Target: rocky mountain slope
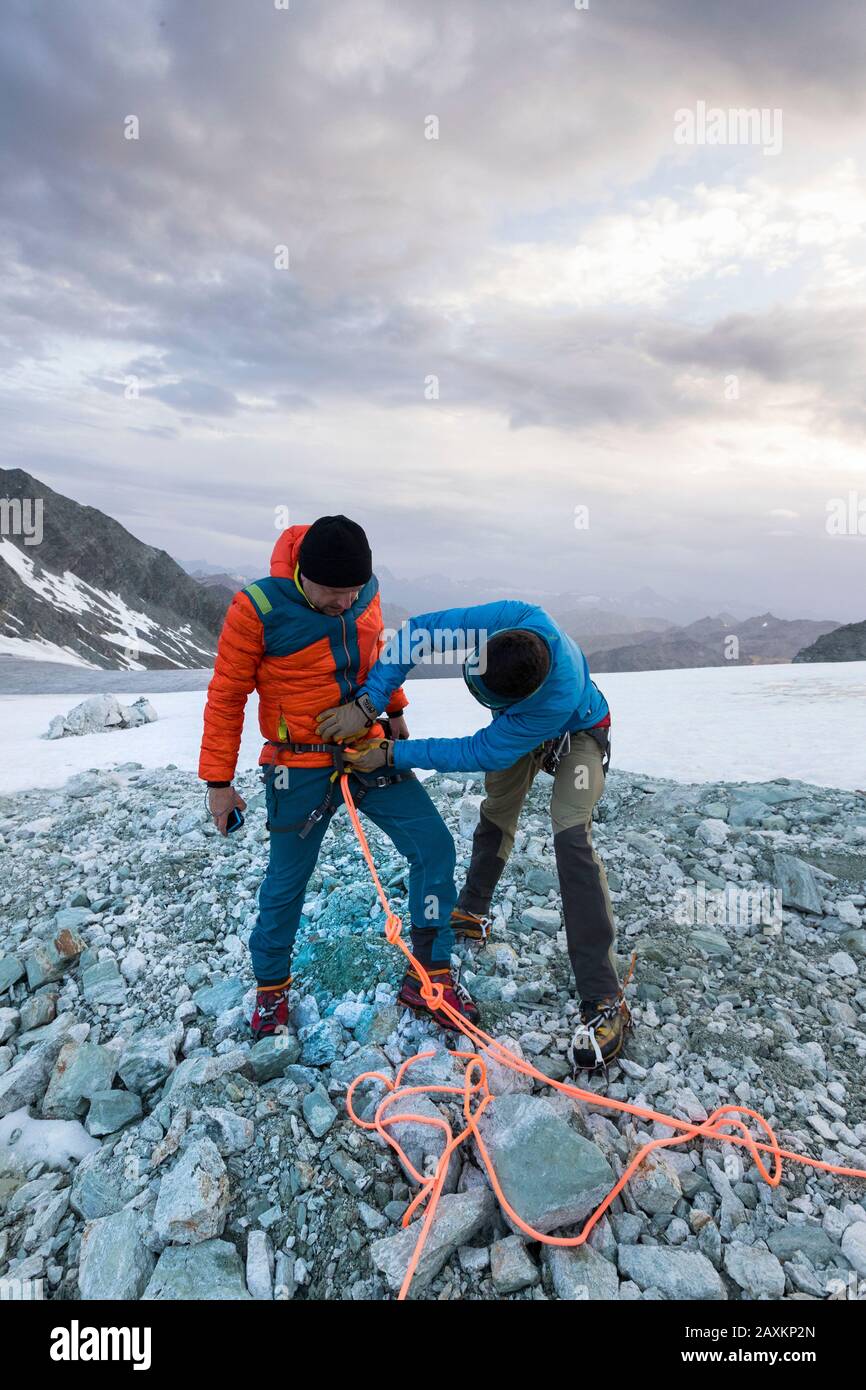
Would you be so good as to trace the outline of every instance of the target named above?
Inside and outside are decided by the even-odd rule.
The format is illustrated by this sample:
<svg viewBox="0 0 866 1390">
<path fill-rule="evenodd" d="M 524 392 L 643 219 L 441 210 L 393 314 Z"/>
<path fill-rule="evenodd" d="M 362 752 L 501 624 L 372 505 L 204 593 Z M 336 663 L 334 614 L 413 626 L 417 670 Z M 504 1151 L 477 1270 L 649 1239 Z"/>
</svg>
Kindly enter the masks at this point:
<svg viewBox="0 0 866 1390">
<path fill-rule="evenodd" d="M 400 1017 L 394 1003 L 399 967 L 344 812 L 333 823 L 305 904 L 288 1035 L 250 1047 L 247 1030 L 252 984 L 245 944 L 268 848 L 257 778 L 247 777 L 248 825 L 228 841 L 211 831 L 194 776 L 130 765 L 78 776 L 56 793 L 21 794 L 0 803 L 0 1279 L 43 1279 L 46 1298 L 387 1299 L 399 1288 L 416 1234 L 398 1226 L 414 1187 L 391 1151 L 346 1116 L 346 1086 L 366 1069 L 391 1075 L 406 1056 L 434 1049 L 412 1081 L 459 1084 L 463 1070 L 426 1023 Z M 637 951 L 637 976 L 629 991 L 637 1029 L 608 1079 L 580 1080 L 584 1088 L 697 1123 L 720 1104 L 743 1104 L 766 1116 L 782 1145 L 838 1165 L 866 1168 L 866 922 L 866 804 L 862 795 L 793 783 L 684 785 L 611 772 L 595 838 L 607 863 L 618 921 L 620 966 Z M 866 1184 L 786 1162 L 780 1186 L 770 1189 L 741 1150 L 699 1140 L 653 1155 L 579 1249 L 556 1249 L 515 1236 L 495 1202 L 477 1152 L 469 1142 L 456 1152 L 413 1296 L 431 1299 L 851 1299 L 866 1290 Z M 577 1017 L 559 911 L 544 775 L 532 791 L 497 901 L 493 937 L 485 950 L 461 949 L 464 979 L 485 1009 L 485 1025 L 554 1079 L 567 1076 L 566 1047 Z M 493 1065 L 486 1139 L 515 1208 L 544 1228 L 573 1233 L 656 1126 L 546 1089 Z M 456 838 L 463 869 L 480 798 L 478 780 L 436 777 L 428 784 Z M 444 1142 L 435 1127 L 405 1125 L 401 1138 L 418 1171 L 430 1171 Z M 397 910 L 405 910 L 405 865 L 376 830 L 371 843 Z M 355 1098 L 368 1118 L 383 1091 L 371 1082 Z M 460 1118 L 445 1097 L 423 1112 Z"/>
<path fill-rule="evenodd" d="M 165 552 L 144 544 L 103 512 L 68 499 L 21 470 L 0 470 L 0 497 L 16 502 L 38 499 L 42 505 L 42 537 L 38 544 L 27 544 L 24 536 L 7 530 L 0 539 L 0 651 L 83 663 L 102 668 L 130 669 L 200 668 L 212 663 L 219 629 L 230 595 L 227 590 L 199 586 Z"/>
<path fill-rule="evenodd" d="M 837 661 L 859 661 L 866 660 L 866 619 L 863 622 L 841 626 L 829 633 L 821 636 L 810 645 L 799 651 L 792 659 L 798 663 Z"/>
</svg>

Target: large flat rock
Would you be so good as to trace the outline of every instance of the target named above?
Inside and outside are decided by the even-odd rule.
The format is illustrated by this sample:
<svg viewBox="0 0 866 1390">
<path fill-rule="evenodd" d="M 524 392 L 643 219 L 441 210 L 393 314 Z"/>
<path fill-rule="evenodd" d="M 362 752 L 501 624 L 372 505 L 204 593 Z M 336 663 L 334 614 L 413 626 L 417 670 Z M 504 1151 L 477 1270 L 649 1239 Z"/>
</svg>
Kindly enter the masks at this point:
<svg viewBox="0 0 866 1390">
<path fill-rule="evenodd" d="M 580 1222 L 602 1201 L 616 1181 L 616 1175 L 599 1147 L 579 1134 L 546 1098 L 512 1093 L 497 1098 L 486 1108 L 479 1122 L 480 1135 L 489 1154 L 507 1201 L 524 1222 L 544 1233 Z"/>
</svg>

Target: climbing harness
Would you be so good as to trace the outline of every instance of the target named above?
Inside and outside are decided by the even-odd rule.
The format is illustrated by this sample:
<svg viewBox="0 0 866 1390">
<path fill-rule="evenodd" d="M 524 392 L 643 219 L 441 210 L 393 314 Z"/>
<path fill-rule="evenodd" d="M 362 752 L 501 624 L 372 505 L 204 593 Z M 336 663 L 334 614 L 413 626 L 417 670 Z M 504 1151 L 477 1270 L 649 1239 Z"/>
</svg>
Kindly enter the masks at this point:
<svg viewBox="0 0 866 1390">
<path fill-rule="evenodd" d="M 346 772 L 344 753 L 344 745 L 335 743 L 300 743 L 289 741 L 266 740 L 268 745 L 295 753 L 326 753 L 331 756 L 334 766 L 325 795 L 322 800 L 303 821 L 294 822 L 285 826 L 274 826 L 268 818 L 266 829 L 271 833 L 297 833 L 300 839 L 306 839 L 322 819 L 333 815 L 341 804 L 337 796 L 338 781 Z M 358 787 L 354 800 L 357 806 L 372 787 L 380 787 L 415 777 L 411 771 L 398 771 L 391 769 L 374 774 L 366 774 L 351 767 L 348 771 L 357 779 Z M 265 768 L 277 766 L 276 762 L 265 764 Z"/>
<path fill-rule="evenodd" d="M 610 765 L 611 753 L 611 727 L 607 726 L 596 726 L 584 731 L 597 743 L 602 754 L 602 773 L 606 776 Z"/>
<path fill-rule="evenodd" d="M 418 1209 L 426 1202 L 418 1236 L 398 1297 L 405 1300 L 428 1238 L 453 1154 L 471 1135 L 498 1202 L 511 1223 L 534 1242 L 570 1249 L 582 1245 L 646 1157 L 656 1149 L 672 1147 L 700 1137 L 748 1149 L 763 1179 L 774 1189 L 782 1180 L 784 1158 L 841 1177 L 866 1179 L 866 1170 L 833 1165 L 780 1147 L 769 1122 L 757 1112 L 739 1104 L 720 1106 L 703 1122 L 688 1121 L 552 1079 L 478 1027 L 462 1018 L 445 1000 L 442 984 L 435 983 L 402 939 L 402 921 L 392 911 L 380 879 L 344 771 L 339 780 L 349 816 L 385 916 L 385 939 L 401 951 L 421 981 L 421 993 L 431 1010 L 440 1010 L 471 1045 L 472 1051 L 454 1051 L 451 1055 L 466 1062 L 462 1085 L 411 1085 L 404 1080 L 413 1066 L 435 1055 L 435 1051 L 423 1052 L 404 1060 L 393 1079 L 375 1071 L 362 1072 L 349 1084 L 346 1101 L 347 1113 L 360 1128 L 375 1132 L 393 1149 L 419 1189 L 403 1215 L 402 1226 L 407 1227 Z M 584 1104 L 628 1114 L 674 1131 L 671 1137 L 651 1139 L 634 1155 L 607 1195 L 592 1212 L 578 1235 L 566 1237 L 535 1231 L 509 1204 L 478 1126 L 480 1118 L 495 1098 L 488 1085 L 486 1058 Z M 391 1131 L 394 1126 L 408 1122 L 432 1126 L 443 1132 L 446 1141 L 433 1176 L 419 1173 Z M 412 1096 L 461 1097 L 465 1127 L 455 1135 L 447 1119 L 412 1113 Z M 353 1107 L 355 1089 L 369 1081 L 379 1082 L 387 1091 L 370 1120 L 361 1119 Z M 765 1138 L 755 1138 L 746 1122 L 751 1119 Z M 765 1166 L 764 1157 L 772 1158 L 772 1169 Z"/>
<path fill-rule="evenodd" d="M 570 752 L 572 733 L 567 731 L 557 739 L 546 740 L 541 746 L 542 759 L 541 766 L 544 771 L 555 777 L 563 758 Z M 602 755 L 602 772 L 606 776 L 610 763 L 610 726 L 595 726 L 578 732 L 585 733 L 597 743 Z"/>
<path fill-rule="evenodd" d="M 555 776 L 562 760 L 570 751 L 571 735 L 567 730 L 559 739 L 546 741 L 542 746 L 544 753 L 541 765 L 543 770 L 552 776 Z"/>
</svg>

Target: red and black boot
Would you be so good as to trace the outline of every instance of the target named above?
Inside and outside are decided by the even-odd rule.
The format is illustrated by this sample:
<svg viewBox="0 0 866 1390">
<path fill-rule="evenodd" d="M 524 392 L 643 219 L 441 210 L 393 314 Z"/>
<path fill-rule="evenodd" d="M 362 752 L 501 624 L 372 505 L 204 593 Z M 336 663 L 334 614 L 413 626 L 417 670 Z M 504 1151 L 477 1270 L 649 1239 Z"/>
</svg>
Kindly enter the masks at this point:
<svg viewBox="0 0 866 1390">
<path fill-rule="evenodd" d="M 451 916 L 451 925 L 456 939 L 486 944 L 490 936 L 492 925 L 492 919 L 486 916 L 471 913 L 455 907 Z"/>
<path fill-rule="evenodd" d="M 467 991 L 454 977 L 448 967 L 437 968 L 431 967 L 428 971 L 431 983 L 443 985 L 443 1000 L 466 1021 L 477 1026 L 480 1022 L 480 1012 Z M 406 974 L 397 997 L 397 1003 L 414 1012 L 417 1016 L 429 1019 L 444 1029 L 454 1031 L 457 1025 L 440 1009 L 433 1009 L 428 1006 L 421 993 L 422 986 L 421 977 L 411 968 Z"/>
<path fill-rule="evenodd" d="M 282 983 L 273 985 L 258 985 L 255 1009 L 250 1024 L 251 1031 L 256 1040 L 287 1031 L 289 1018 L 288 1009 L 288 994 L 293 978 L 289 976 Z"/>
</svg>

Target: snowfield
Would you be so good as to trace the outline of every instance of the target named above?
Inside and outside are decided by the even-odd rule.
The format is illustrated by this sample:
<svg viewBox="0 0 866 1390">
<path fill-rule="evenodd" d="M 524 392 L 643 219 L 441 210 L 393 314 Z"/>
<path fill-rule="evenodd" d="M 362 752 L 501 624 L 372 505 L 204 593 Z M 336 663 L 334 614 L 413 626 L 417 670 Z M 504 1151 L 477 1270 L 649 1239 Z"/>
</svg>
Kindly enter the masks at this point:
<svg viewBox="0 0 866 1390">
<path fill-rule="evenodd" d="M 850 790 L 866 787 L 866 662 L 602 674 L 595 677 L 611 703 L 613 763 L 618 769 L 685 782 L 718 781 L 763 781 L 783 777 Z M 93 672 L 93 690 L 81 689 L 80 672 L 71 694 L 0 695 L 0 792 L 62 785 L 69 776 L 85 769 L 135 761 L 150 769 L 173 764 L 184 770 L 196 770 L 205 696 L 204 689 L 159 693 L 161 673 L 153 673 L 153 689 L 139 675 L 128 689 L 122 673 Z M 89 694 L 108 688 L 125 704 L 142 693 L 151 699 L 159 715 L 158 723 L 124 731 L 49 742 L 42 737 L 54 715 L 67 712 Z M 410 729 L 413 737 L 460 736 L 474 732 L 486 718 L 459 680 L 414 680 L 408 684 Z M 255 696 L 249 701 L 239 764 L 240 771 L 255 768 L 261 747 Z M 202 685 L 204 672 L 189 671 L 190 684 Z"/>
</svg>

